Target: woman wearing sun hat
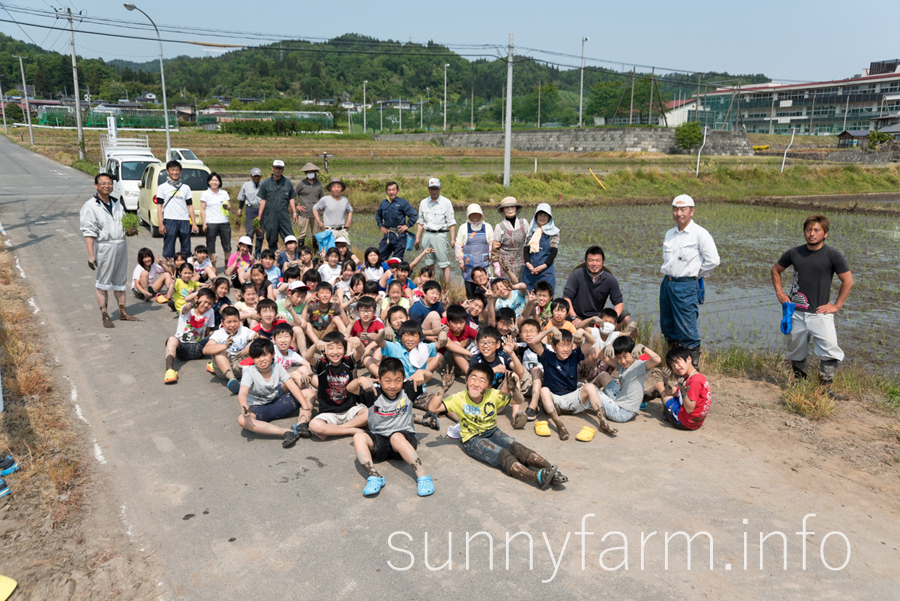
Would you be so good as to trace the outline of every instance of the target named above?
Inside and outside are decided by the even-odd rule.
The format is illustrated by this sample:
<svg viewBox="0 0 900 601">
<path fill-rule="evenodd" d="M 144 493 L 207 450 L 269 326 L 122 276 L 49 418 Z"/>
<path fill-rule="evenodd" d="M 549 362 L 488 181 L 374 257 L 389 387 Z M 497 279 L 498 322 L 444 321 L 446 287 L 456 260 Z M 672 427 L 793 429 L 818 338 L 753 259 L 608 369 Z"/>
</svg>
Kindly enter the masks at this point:
<svg viewBox="0 0 900 601">
<path fill-rule="evenodd" d="M 522 205 L 513 197 L 506 197 L 499 202 L 498 209 L 503 218 L 493 229 L 494 239 L 492 245 L 492 250 L 497 250 L 498 257 L 494 267 L 495 274 L 499 277 L 506 275 L 504 270 L 509 269 L 517 282 L 521 280 L 524 263 L 523 255 L 527 231 L 529 226 L 527 221 L 518 217 Z"/>
<path fill-rule="evenodd" d="M 525 265 L 522 280 L 530 292 L 539 281 L 547 281 L 555 291 L 555 268 L 553 264 L 557 255 L 560 229 L 554 223 L 551 206 L 547 203 L 541 203 L 537 207 L 534 217 L 526 235 L 526 242 L 523 254 Z"/>
<path fill-rule="evenodd" d="M 484 216 L 480 205 L 474 203 L 467 206 L 467 222 L 459 228 L 455 243 L 456 258 L 461 268 L 466 290 L 466 297 L 471 299 L 476 291 L 476 286 L 472 279 L 472 272 L 475 267 L 489 268 L 491 243 L 493 239 L 493 228 L 484 221 Z"/>
</svg>

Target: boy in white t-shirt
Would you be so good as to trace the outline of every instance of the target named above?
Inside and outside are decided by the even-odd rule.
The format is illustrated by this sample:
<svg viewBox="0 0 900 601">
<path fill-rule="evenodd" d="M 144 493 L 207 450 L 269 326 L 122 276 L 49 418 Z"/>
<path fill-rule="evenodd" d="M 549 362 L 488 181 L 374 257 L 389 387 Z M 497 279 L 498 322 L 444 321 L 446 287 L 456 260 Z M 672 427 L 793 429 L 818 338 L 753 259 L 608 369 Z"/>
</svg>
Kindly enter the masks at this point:
<svg viewBox="0 0 900 601">
<path fill-rule="evenodd" d="M 178 324 L 175 335 L 168 338 L 166 345 L 166 370 L 163 383 L 168 384 L 176 383 L 178 379 L 178 373 L 174 368 L 174 361 L 176 357 L 182 361 L 194 360 L 202 357 L 206 341 L 206 336 L 214 321 L 214 312 L 212 307 L 215 302 L 215 293 L 206 287 L 198 291 L 195 298 L 184 303 L 179 314 Z"/>
<path fill-rule="evenodd" d="M 589 381 L 594 379 L 601 373 L 609 370 L 610 363 L 614 355 L 612 344 L 623 333 L 616 331 L 618 315 L 613 308 L 604 308 L 599 314 L 583 321 L 583 328 L 590 328 L 590 332 L 595 341 L 591 349 L 585 354 L 585 358 L 579 370 L 579 375 Z"/>
<path fill-rule="evenodd" d="M 314 379 L 312 369 L 309 362 L 292 348 L 295 336 L 292 326 L 287 323 L 279 323 L 273 327 L 273 340 L 275 347 L 274 360 L 286 370 L 301 389 L 307 388 Z"/>
<path fill-rule="evenodd" d="M 240 362 L 248 356 L 249 343 L 258 335 L 254 332 L 241 324 L 240 313 L 235 307 L 229 306 L 221 310 L 222 327 L 211 335 L 203 350 L 203 354 L 212 357 L 214 373 L 219 378 L 225 381 L 229 390 L 234 394 L 239 393 L 242 370 Z"/>
<path fill-rule="evenodd" d="M 194 248 L 194 253 L 190 261 L 193 266 L 195 271 L 199 276 L 199 281 L 204 284 L 207 281 L 215 281 L 217 274 L 215 263 L 210 259 L 207 247 L 203 245 L 199 245 Z"/>
</svg>

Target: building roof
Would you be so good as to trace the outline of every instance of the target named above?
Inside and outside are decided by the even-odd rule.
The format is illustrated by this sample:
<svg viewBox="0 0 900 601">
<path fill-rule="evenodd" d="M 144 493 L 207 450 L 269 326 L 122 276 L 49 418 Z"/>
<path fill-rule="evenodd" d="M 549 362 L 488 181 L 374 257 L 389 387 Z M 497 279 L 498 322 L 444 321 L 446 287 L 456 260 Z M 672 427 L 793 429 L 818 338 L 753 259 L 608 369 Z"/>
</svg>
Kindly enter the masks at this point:
<svg viewBox="0 0 900 601">
<path fill-rule="evenodd" d="M 669 101 L 665 103 L 666 108 L 673 109 L 681 107 L 691 103 L 695 103 L 696 99 L 693 98 L 689 99 L 685 99 Z"/>
<path fill-rule="evenodd" d="M 822 86 L 851 85 L 863 83 L 872 83 L 891 78 L 895 79 L 900 78 L 900 73 L 885 73 L 887 74 L 870 75 L 861 77 L 826 81 L 795 84 L 780 84 L 770 83 L 746 86 L 741 86 L 740 90 L 741 94 L 750 93 L 777 91 L 802 90 Z M 735 86 L 730 86 L 707 92 L 703 92 L 704 96 L 732 94 L 739 89 Z"/>
<path fill-rule="evenodd" d="M 886 126 L 877 131 L 882 133 L 893 134 L 900 134 L 900 124 L 895 124 Z"/>
<path fill-rule="evenodd" d="M 848 135 L 851 137 L 867 137 L 870 132 L 867 130 L 846 130 L 837 135 L 840 136 Z"/>
</svg>

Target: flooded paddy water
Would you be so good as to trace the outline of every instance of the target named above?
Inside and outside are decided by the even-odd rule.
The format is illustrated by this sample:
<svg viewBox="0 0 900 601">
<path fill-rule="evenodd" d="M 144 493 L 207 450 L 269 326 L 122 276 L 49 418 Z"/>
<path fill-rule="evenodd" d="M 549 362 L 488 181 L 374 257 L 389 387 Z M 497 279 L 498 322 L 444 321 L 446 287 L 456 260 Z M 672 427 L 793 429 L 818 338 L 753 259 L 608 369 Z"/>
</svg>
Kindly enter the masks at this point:
<svg viewBox="0 0 900 601">
<path fill-rule="evenodd" d="M 706 300 L 700 311 L 699 325 L 706 348 L 745 347 L 751 349 L 782 349 L 785 340 L 779 329 L 781 309 L 771 284 L 770 269 L 785 250 L 803 243 L 802 222 L 812 211 L 699 201 L 694 220 L 711 232 L 721 256 L 721 265 L 706 281 Z M 900 218 L 831 212 L 831 229 L 827 242 L 846 256 L 856 283 L 844 308 L 836 316 L 839 339 L 848 361 L 867 363 L 875 372 L 897 374 L 900 370 L 900 272 Z M 567 274 L 582 261 L 584 249 L 595 243 L 603 247 L 607 264 L 621 284 L 627 309 L 642 323 L 657 325 L 662 243 L 666 231 L 674 225 L 667 205 L 642 206 L 576 207 L 558 208 L 553 214 L 561 232 L 560 252 L 557 261 L 557 296 L 562 294 Z M 371 215 L 358 215 L 351 229 L 354 247 L 376 246 L 381 237 Z M 496 223 L 499 214 L 485 207 L 488 223 Z M 782 278 L 788 286 L 794 273 L 790 268 Z M 834 278 L 832 300 L 836 297 L 839 281 Z M 525 209 L 522 216 L 530 221 L 533 209 Z M 457 211 L 458 224 L 466 219 L 461 211 Z"/>
</svg>

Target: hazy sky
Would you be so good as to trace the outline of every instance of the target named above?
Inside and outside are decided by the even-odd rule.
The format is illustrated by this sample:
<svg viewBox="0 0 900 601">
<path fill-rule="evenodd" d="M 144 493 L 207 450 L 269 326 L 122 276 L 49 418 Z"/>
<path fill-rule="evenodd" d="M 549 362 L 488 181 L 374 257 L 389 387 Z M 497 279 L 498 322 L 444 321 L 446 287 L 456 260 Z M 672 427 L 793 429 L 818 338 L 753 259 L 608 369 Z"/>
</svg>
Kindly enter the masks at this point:
<svg viewBox="0 0 900 601">
<path fill-rule="evenodd" d="M 869 62 L 900 57 L 890 30 L 882 34 L 869 22 L 895 24 L 900 16 L 900 1 L 872 0 L 865 4 L 863 22 L 851 23 L 861 8 L 845 0 L 759 0 L 749 3 L 698 0 L 680 3 L 660 1 L 601 3 L 584 0 L 496 2 L 457 0 L 453 2 L 379 2 L 348 0 L 333 4 L 310 4 L 268 0 L 236 1 L 140 0 L 136 3 L 159 24 L 233 32 L 205 38 L 198 33 L 162 33 L 163 38 L 254 45 L 285 38 L 327 38 L 350 32 L 386 39 L 449 44 L 507 44 L 509 32 L 514 34 L 518 53 L 569 65 L 578 65 L 582 35 L 590 38 L 585 47 L 586 64 L 620 69 L 635 64 L 688 71 L 727 71 L 731 73 L 763 73 L 778 81 L 806 81 L 844 78 L 861 71 Z M 144 61 L 159 57 L 154 33 L 118 25 L 82 24 L 80 29 L 147 36 L 151 41 L 121 39 L 76 33 L 76 49 L 81 56 Z M 140 12 L 127 12 L 120 1 L 100 0 L 3 0 L 3 4 L 39 9 L 62 6 L 85 11 L 87 16 L 143 22 Z M 27 22 L 52 26 L 54 20 L 0 9 L 0 19 L 20 21 L 31 40 L 45 48 L 68 52 L 68 33 L 25 26 Z M 164 55 L 213 56 L 201 47 L 165 42 Z M 15 23 L 1 22 L 0 31 L 19 39 L 30 40 Z M 552 56 L 519 47 L 569 54 L 575 57 Z M 456 46 L 457 53 L 484 52 Z M 253 41 L 246 33 L 272 36 Z"/>
</svg>

